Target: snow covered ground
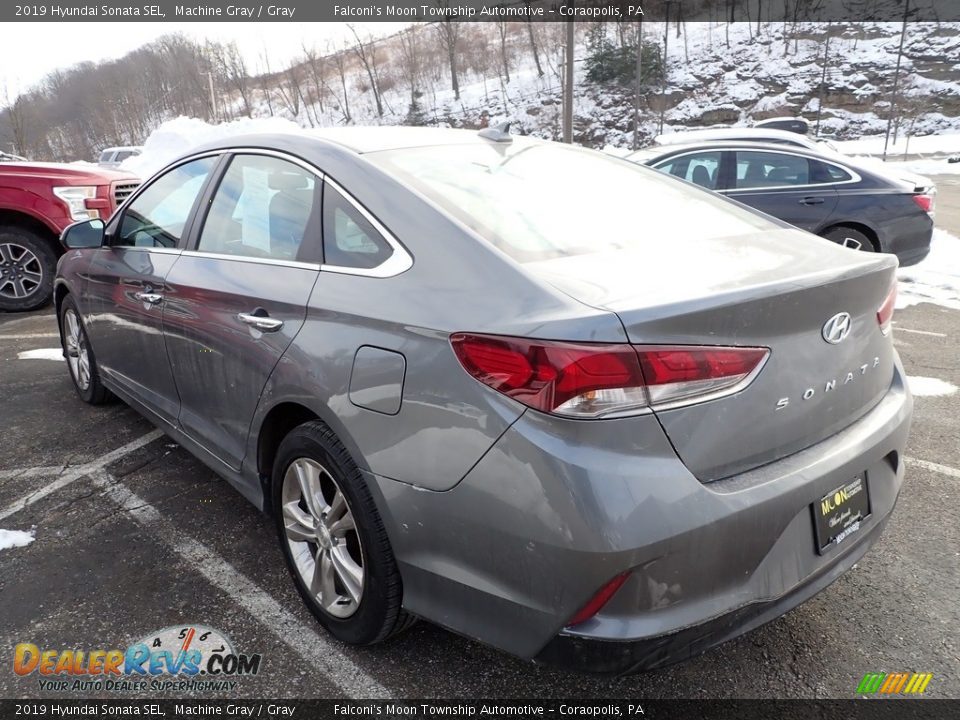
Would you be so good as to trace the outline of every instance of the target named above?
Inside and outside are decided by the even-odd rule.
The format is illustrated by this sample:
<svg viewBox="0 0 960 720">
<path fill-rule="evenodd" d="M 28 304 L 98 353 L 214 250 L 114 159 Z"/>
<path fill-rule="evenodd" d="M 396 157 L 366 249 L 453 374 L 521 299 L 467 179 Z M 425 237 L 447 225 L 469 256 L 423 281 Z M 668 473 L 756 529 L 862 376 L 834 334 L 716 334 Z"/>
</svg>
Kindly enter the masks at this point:
<svg viewBox="0 0 960 720">
<path fill-rule="evenodd" d="M 911 138 L 908 142 L 901 136 L 895 145 L 892 141 L 888 144 L 887 155 L 888 159 L 883 165 L 889 169 L 901 168 L 910 172 L 926 176 L 960 174 L 960 162 L 948 163 L 949 156 L 960 156 L 960 133 L 944 133 L 934 135 Z M 834 143 L 840 152 L 854 157 L 860 162 L 868 166 L 880 163 L 884 144 L 884 135 L 872 135 L 857 140 L 847 141 L 839 141 Z M 920 157 L 903 160 L 904 154 Z"/>
<path fill-rule="evenodd" d="M 907 376 L 908 384 L 913 395 L 922 397 L 941 396 L 946 396 L 951 395 L 957 392 L 958 387 L 946 381 L 935 378 L 920 376 Z"/>
<path fill-rule="evenodd" d="M 960 239 L 944 230 L 935 229 L 931 245 L 931 253 L 918 265 L 899 269 L 898 276 L 900 281 L 897 304 L 897 308 L 903 308 L 923 302 L 929 302 L 953 309 L 960 309 Z"/>
<path fill-rule="evenodd" d="M 895 144 L 891 135 L 887 149 L 888 157 L 896 157 L 901 156 L 905 153 L 920 155 L 949 154 L 960 154 L 960 133 L 954 132 L 918 137 L 906 138 L 901 134 Z M 834 142 L 835 146 L 844 154 L 853 155 L 881 155 L 884 148 L 885 134 L 877 134 L 854 140 Z"/>
<path fill-rule="evenodd" d="M 8 530 L 0 529 L 0 550 L 25 546 L 33 542 L 35 538 L 32 532 L 28 532 L 13 530 Z"/>
</svg>

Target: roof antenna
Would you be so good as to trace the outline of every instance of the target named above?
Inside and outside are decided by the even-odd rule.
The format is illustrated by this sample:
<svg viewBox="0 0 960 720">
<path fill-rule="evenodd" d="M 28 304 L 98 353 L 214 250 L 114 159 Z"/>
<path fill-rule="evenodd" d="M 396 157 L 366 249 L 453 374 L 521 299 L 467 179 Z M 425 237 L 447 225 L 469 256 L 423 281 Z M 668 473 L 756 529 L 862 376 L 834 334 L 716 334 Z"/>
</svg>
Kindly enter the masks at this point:
<svg viewBox="0 0 960 720">
<path fill-rule="evenodd" d="M 479 131 L 478 135 L 485 139 L 500 143 L 511 143 L 513 139 L 509 132 L 511 121 L 506 121 L 495 126 L 485 128 Z"/>
</svg>

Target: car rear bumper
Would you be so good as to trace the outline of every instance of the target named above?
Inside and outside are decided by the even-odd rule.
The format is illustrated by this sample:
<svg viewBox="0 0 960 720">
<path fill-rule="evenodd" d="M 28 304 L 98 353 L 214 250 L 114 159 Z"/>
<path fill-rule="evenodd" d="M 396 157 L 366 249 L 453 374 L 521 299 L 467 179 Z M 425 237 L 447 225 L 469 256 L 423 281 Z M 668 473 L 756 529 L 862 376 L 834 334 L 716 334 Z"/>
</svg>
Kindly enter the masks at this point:
<svg viewBox="0 0 960 720">
<path fill-rule="evenodd" d="M 516 421 L 458 485 L 446 492 L 429 492 L 370 474 L 404 581 L 404 604 L 410 612 L 517 655 L 545 662 L 562 662 L 586 671 L 621 672 L 669 664 L 765 623 L 816 593 L 856 562 L 878 536 L 897 499 L 903 476 L 902 455 L 913 405 L 898 360 L 890 390 L 873 409 L 855 423 L 821 443 L 773 463 L 727 479 L 702 484 L 682 465 L 653 415 L 610 421 L 559 421 L 529 411 Z M 857 533 L 819 555 L 815 545 L 811 504 L 866 471 L 872 509 Z M 610 579 L 626 571 L 630 577 L 596 616 L 570 629 L 566 623 Z"/>
<path fill-rule="evenodd" d="M 857 543 L 850 546 L 847 552 L 836 556 L 831 563 L 782 596 L 752 603 L 713 619 L 669 634 L 632 640 L 613 641 L 563 633 L 555 637 L 535 658 L 537 662 L 583 672 L 620 675 L 656 669 L 687 660 L 713 647 L 757 628 L 792 610 L 824 589 L 857 563 L 879 538 L 889 516 L 886 516 L 865 532 Z"/>
</svg>

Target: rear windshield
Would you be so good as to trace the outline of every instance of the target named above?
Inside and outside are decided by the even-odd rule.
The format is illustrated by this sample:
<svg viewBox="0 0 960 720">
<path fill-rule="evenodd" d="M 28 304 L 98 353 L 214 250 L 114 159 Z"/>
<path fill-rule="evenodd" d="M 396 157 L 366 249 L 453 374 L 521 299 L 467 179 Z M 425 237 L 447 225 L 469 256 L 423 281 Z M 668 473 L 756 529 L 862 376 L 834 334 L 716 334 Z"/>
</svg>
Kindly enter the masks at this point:
<svg viewBox="0 0 960 720">
<path fill-rule="evenodd" d="M 554 143 L 532 143 L 524 141 L 506 145 L 488 144 L 421 147 L 373 153 L 365 156 L 405 183 L 415 188 L 509 256 L 521 263 L 623 249 L 636 250 L 680 236 L 709 239 L 750 233 L 775 227 L 769 220 L 711 193 L 663 176 L 652 170 L 597 152 Z"/>
</svg>

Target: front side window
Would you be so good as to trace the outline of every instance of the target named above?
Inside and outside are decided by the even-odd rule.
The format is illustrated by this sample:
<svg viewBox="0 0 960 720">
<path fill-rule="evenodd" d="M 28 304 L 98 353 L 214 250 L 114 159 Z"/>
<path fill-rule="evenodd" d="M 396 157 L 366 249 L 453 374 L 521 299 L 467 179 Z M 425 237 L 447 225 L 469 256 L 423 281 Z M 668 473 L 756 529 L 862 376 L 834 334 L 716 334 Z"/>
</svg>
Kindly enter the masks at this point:
<svg viewBox="0 0 960 720">
<path fill-rule="evenodd" d="M 754 188 L 759 189 L 772 187 L 795 186 L 811 184 L 810 162 L 804 157 L 773 152 L 737 151 L 736 189 Z"/>
<path fill-rule="evenodd" d="M 176 247 L 182 235 L 194 204 L 208 176 L 217 160 L 217 157 L 205 157 L 175 167 L 152 183 L 129 204 L 121 221 L 119 233 L 112 244 L 116 246 L 151 247 Z"/>
<path fill-rule="evenodd" d="M 305 238 L 319 231 L 314 229 L 320 194 L 320 180 L 311 172 L 283 159 L 262 155 L 238 155 L 233 158 L 215 194 L 196 249 L 203 252 L 283 260 L 297 260 L 305 243 Z"/>
</svg>

